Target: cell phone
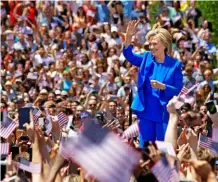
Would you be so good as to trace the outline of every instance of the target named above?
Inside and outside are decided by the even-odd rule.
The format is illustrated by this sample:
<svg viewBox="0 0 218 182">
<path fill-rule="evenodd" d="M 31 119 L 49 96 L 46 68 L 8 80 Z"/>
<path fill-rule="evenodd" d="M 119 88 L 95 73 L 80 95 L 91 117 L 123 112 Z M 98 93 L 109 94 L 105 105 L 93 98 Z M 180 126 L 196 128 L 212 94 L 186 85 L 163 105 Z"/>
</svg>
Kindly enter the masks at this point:
<svg viewBox="0 0 218 182">
<path fill-rule="evenodd" d="M 17 146 L 12 146 L 11 149 L 12 154 L 12 158 L 13 160 L 16 156 L 17 155 L 19 154 L 19 147 Z"/>
<path fill-rule="evenodd" d="M 117 96 L 115 95 L 111 95 L 110 100 L 114 100 L 113 101 L 117 99 Z"/>
<path fill-rule="evenodd" d="M 6 112 L 1 111 L 1 120 L 0 121 L 2 122 L 6 120 L 8 113 Z"/>
<path fill-rule="evenodd" d="M 30 163 L 31 162 L 23 158 L 19 157 L 18 161 L 23 164 L 27 166 L 29 166 Z"/>
<path fill-rule="evenodd" d="M 5 179 L 6 171 L 6 165 L 1 165 L 1 176 L 0 174 L 1 178 L 1 181 Z"/>
<path fill-rule="evenodd" d="M 20 108 L 18 109 L 19 117 L 19 129 L 24 129 L 24 126 L 22 126 L 26 123 L 30 123 L 30 109 L 32 108 Z"/>
<path fill-rule="evenodd" d="M 210 114 L 215 114 L 217 111 L 215 104 L 213 100 L 209 101 L 204 105 L 206 106 L 208 111 L 209 111 Z"/>
<path fill-rule="evenodd" d="M 44 118 L 42 117 L 38 119 L 38 123 L 40 126 L 44 126 Z"/>
<path fill-rule="evenodd" d="M 32 147 L 29 147 L 28 150 L 29 155 L 30 153 L 30 161 L 32 161 Z"/>
<path fill-rule="evenodd" d="M 92 93 L 93 95 L 97 95 L 99 93 L 95 90 L 93 90 Z"/>
<path fill-rule="evenodd" d="M 24 135 L 20 137 L 20 140 L 27 141 L 29 141 L 29 137 L 25 135 Z"/>
</svg>

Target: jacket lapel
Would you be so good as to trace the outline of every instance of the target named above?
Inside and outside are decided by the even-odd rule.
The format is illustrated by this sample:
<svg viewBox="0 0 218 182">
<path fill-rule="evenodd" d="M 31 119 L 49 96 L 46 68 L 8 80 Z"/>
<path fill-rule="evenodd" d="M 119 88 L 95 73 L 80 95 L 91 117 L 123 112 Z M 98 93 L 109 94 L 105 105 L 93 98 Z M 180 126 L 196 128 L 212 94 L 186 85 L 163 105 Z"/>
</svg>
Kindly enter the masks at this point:
<svg viewBox="0 0 218 182">
<path fill-rule="evenodd" d="M 151 65 L 153 62 L 151 55 L 151 54 L 146 55 L 148 56 L 143 62 L 140 68 L 138 77 L 139 81 L 138 83 L 138 87 L 141 87 L 143 85 L 148 72 L 149 72 L 149 71 L 151 67 Z"/>
</svg>

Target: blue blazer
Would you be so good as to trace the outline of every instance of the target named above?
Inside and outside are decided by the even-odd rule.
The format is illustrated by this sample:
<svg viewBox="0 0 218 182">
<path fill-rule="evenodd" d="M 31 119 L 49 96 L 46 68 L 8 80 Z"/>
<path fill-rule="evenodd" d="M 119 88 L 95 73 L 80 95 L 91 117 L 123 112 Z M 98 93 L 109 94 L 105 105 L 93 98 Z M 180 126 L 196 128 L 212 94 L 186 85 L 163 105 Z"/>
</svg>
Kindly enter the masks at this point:
<svg viewBox="0 0 218 182">
<path fill-rule="evenodd" d="M 167 89 L 163 90 L 159 90 L 159 99 L 162 106 L 164 106 L 166 114 L 163 115 L 165 115 L 163 119 L 164 121 L 168 120 L 168 113 L 166 110 L 166 106 L 169 100 L 174 96 L 178 95 L 181 90 L 183 86 L 183 79 L 181 62 L 167 55 L 166 55 L 165 59 L 166 63 L 164 68 L 165 70 L 159 81 L 165 84 Z M 123 48 L 123 54 L 126 59 L 132 64 L 138 67 L 139 67 L 138 78 L 138 90 L 134 98 L 133 102 L 131 106 L 132 109 L 138 111 L 143 111 L 144 109 L 144 104 L 142 103 L 145 103 L 146 99 L 143 92 L 143 85 L 147 76 L 148 73 L 151 66 L 154 61 L 154 59 L 151 52 L 146 52 L 142 55 L 139 55 L 132 52 L 132 45 L 131 45 L 126 48 Z"/>
</svg>

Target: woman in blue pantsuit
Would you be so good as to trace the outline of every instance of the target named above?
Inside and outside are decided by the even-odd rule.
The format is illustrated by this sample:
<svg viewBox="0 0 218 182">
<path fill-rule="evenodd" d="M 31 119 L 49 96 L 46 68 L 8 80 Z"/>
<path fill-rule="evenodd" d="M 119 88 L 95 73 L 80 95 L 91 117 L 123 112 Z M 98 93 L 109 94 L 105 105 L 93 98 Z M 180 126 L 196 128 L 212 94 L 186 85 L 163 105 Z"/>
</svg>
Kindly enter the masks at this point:
<svg viewBox="0 0 218 182">
<path fill-rule="evenodd" d="M 153 141 L 158 140 L 163 141 L 165 134 L 169 117 L 166 107 L 167 103 L 173 96 L 178 95 L 182 88 L 182 80 L 183 76 L 182 73 L 181 62 L 169 56 L 172 48 L 172 39 L 170 34 L 166 29 L 160 28 L 153 30 L 151 30 L 146 36 L 147 41 L 148 39 L 150 52 L 146 52 L 142 55 L 139 55 L 132 52 L 132 47 L 131 43 L 132 37 L 136 34 L 137 30 L 138 22 L 136 21 L 131 21 L 128 25 L 126 33 L 126 39 L 124 43 L 123 53 L 126 59 L 132 64 L 139 67 L 138 78 L 138 90 L 131 107 L 133 109 L 139 120 L 140 138 L 140 147 L 143 147 L 144 141 Z"/>
</svg>

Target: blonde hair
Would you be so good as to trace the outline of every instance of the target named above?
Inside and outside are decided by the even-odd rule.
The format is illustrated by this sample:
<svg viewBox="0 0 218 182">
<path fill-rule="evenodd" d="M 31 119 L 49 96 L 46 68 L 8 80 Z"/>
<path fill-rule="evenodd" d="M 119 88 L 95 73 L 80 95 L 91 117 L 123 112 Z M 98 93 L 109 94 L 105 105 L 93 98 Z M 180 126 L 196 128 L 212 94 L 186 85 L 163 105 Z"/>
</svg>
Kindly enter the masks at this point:
<svg viewBox="0 0 218 182">
<path fill-rule="evenodd" d="M 166 49 L 165 53 L 168 53 L 170 56 L 172 49 L 172 37 L 171 35 L 166 29 L 162 28 L 156 28 L 156 29 L 149 31 L 147 35 L 146 34 L 146 38 L 148 41 L 150 37 L 155 36 L 157 35 L 160 39 L 162 43 L 166 46 Z"/>
</svg>

